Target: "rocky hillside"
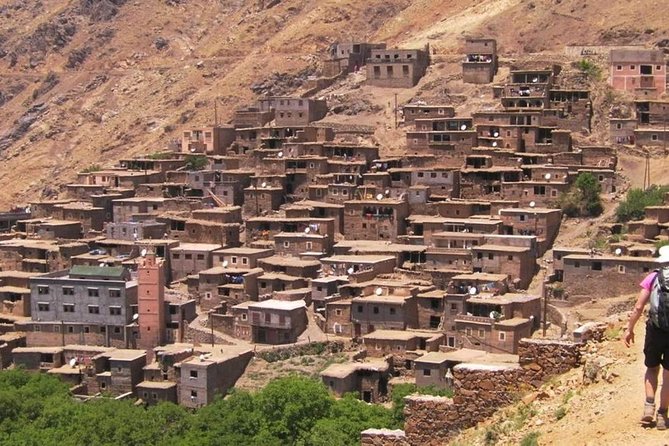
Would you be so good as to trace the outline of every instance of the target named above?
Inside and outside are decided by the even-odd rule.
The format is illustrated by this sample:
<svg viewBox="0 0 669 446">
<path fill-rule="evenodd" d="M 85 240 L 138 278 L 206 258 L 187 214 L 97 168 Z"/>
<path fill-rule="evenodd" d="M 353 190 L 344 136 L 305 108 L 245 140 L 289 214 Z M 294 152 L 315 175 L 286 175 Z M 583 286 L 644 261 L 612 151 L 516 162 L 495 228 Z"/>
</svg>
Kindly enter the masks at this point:
<svg viewBox="0 0 669 446">
<path fill-rule="evenodd" d="M 448 92 L 450 80 L 457 80 L 459 49 L 464 35 L 496 36 L 507 62 L 525 53 L 561 54 L 564 44 L 630 44 L 667 45 L 669 23 L 659 14 L 647 13 L 665 9 L 669 1 L 539 0 L 323 0 L 317 2 L 306 0 L 0 0 L 0 182 L 0 208 L 39 197 L 56 197 L 62 185 L 74 179 L 76 172 L 94 163 L 109 162 L 121 156 L 157 151 L 177 137 L 180 127 L 212 123 L 214 101 L 218 101 L 219 116 L 224 123 L 236 107 L 248 104 L 259 94 L 287 94 L 299 89 L 308 76 L 317 72 L 319 59 L 333 42 L 353 40 L 384 41 L 392 45 L 423 45 L 430 42 L 438 61 L 414 92 L 404 93 L 403 100 L 422 90 Z M 390 122 L 385 106 L 394 92 L 363 88 L 358 91 L 378 106 L 354 107 L 355 117 L 375 124 Z M 391 130 L 379 130 L 380 142 L 397 140 Z"/>
</svg>

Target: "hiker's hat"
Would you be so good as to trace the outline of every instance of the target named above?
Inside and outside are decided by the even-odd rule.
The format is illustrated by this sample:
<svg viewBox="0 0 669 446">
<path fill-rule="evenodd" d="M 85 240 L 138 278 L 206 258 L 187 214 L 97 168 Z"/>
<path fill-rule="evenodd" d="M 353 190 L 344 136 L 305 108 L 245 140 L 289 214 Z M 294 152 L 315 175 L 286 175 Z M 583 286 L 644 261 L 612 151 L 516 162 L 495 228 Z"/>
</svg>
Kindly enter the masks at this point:
<svg viewBox="0 0 669 446">
<path fill-rule="evenodd" d="M 657 263 L 663 263 L 661 264 L 669 263 L 669 245 L 665 245 L 661 247 L 660 247 L 658 251 L 659 256 L 656 260 Z"/>
</svg>

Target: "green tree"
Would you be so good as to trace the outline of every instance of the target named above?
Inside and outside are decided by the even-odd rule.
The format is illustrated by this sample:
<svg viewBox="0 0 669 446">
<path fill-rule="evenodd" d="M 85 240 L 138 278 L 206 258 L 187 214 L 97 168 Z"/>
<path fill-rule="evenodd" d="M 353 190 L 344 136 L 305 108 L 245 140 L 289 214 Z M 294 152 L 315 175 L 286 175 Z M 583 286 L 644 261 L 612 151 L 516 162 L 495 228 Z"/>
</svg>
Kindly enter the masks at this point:
<svg viewBox="0 0 669 446">
<path fill-rule="evenodd" d="M 569 217 L 588 216 L 592 217 L 600 215 L 603 211 L 603 207 L 600 195 L 601 193 L 601 186 L 596 177 L 589 172 L 580 173 L 569 190 L 560 197 L 560 206 L 564 213 Z"/>
<path fill-rule="evenodd" d="M 206 156 L 191 155 L 187 155 L 184 159 L 185 161 L 185 165 L 186 169 L 192 171 L 203 170 L 208 164 L 208 160 Z"/>
<path fill-rule="evenodd" d="M 616 215 L 618 222 L 626 222 L 632 220 L 639 220 L 644 218 L 646 207 L 661 205 L 664 200 L 664 196 L 669 190 L 669 186 L 661 186 L 653 185 L 645 190 L 638 188 L 632 188 L 627 193 L 624 201 L 620 202 L 616 210 Z"/>
<path fill-rule="evenodd" d="M 269 432 L 287 444 L 294 444 L 304 440 L 317 421 L 328 416 L 334 401 L 322 383 L 312 379 L 294 376 L 270 382 L 257 396 L 257 403 L 268 425 Z"/>
</svg>

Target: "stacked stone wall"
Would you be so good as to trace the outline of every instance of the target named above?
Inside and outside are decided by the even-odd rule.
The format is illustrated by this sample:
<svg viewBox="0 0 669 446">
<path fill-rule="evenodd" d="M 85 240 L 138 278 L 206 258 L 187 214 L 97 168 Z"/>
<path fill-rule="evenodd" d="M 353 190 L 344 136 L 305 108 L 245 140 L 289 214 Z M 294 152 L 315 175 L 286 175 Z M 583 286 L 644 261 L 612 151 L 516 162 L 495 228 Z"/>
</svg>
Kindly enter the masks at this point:
<svg viewBox="0 0 669 446">
<path fill-rule="evenodd" d="M 382 430 L 371 430 L 361 437 L 363 446 L 389 446 L 420 445 L 433 446 L 445 444 L 461 430 L 471 427 L 491 416 L 498 408 L 514 403 L 524 392 L 538 387 L 551 377 L 563 373 L 581 365 L 583 344 L 577 342 L 524 339 L 519 342 L 519 363 L 506 365 L 460 364 L 452 368 L 453 377 L 454 398 L 419 395 L 412 395 L 405 398 L 405 443 L 398 443 L 398 436 L 389 434 Z"/>
</svg>

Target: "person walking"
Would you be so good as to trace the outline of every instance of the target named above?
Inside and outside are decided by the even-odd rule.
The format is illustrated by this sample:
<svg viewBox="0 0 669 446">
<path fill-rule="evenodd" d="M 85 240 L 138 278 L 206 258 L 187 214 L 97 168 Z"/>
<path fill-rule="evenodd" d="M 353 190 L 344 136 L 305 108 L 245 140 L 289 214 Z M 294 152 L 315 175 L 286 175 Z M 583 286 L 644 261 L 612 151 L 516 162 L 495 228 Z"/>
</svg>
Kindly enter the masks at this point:
<svg viewBox="0 0 669 446">
<path fill-rule="evenodd" d="M 657 429 L 664 430 L 669 426 L 669 420 L 667 412 L 669 405 L 669 246 L 664 246 L 659 249 L 659 257 L 655 260 L 661 267 L 646 276 L 640 284 L 641 290 L 630 316 L 624 339 L 625 346 L 630 347 L 635 341 L 634 328 L 647 303 L 651 303 L 646 328 L 646 334 L 644 342 L 644 364 L 646 368 L 644 379 L 645 401 L 643 414 L 641 420 L 641 424 L 651 424 L 655 419 Z M 662 366 L 662 386 L 660 392 L 659 407 L 655 418 L 655 398 L 657 391 L 660 366 Z"/>
</svg>

